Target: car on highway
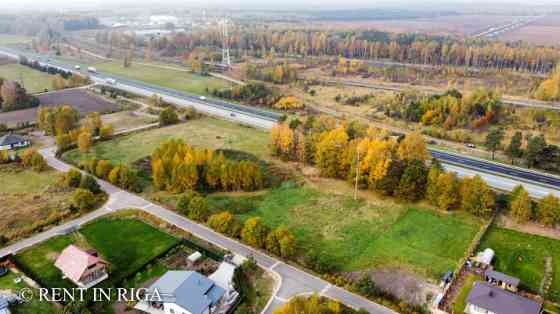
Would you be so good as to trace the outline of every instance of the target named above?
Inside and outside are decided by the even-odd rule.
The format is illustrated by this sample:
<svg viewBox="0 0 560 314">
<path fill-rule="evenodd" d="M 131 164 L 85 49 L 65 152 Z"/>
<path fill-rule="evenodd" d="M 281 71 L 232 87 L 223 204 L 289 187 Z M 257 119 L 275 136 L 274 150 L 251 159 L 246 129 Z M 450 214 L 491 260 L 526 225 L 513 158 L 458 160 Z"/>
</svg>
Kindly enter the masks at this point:
<svg viewBox="0 0 560 314">
<path fill-rule="evenodd" d="M 464 145 L 469 148 L 474 148 L 472 149 L 476 148 L 475 144 L 471 143 L 468 143 Z"/>
<path fill-rule="evenodd" d="M 116 83 L 117 83 L 115 79 L 111 78 L 109 78 L 105 80 L 107 84 L 112 85 L 116 85 Z"/>
<path fill-rule="evenodd" d="M 202 100 L 206 100 L 206 97 L 204 96 L 200 96 L 199 99 Z"/>
<path fill-rule="evenodd" d="M 75 65 L 74 69 L 75 67 L 75 70 L 80 70 L 81 68 L 81 66 L 79 65 Z"/>
<path fill-rule="evenodd" d="M 97 71 L 95 67 L 88 67 L 87 71 L 88 69 L 88 72 L 94 73 L 97 73 Z"/>
</svg>

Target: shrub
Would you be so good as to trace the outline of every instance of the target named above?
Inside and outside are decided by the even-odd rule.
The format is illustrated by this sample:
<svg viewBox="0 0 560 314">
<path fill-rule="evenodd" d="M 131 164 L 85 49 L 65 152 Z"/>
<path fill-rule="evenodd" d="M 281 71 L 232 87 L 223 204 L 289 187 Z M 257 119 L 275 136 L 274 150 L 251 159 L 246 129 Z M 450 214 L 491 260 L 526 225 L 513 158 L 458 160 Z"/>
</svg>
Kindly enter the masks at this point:
<svg viewBox="0 0 560 314">
<path fill-rule="evenodd" d="M 108 178 L 109 174 L 113 168 L 113 167 L 112 163 L 108 160 L 100 160 L 97 164 L 95 170 L 95 174 L 97 177 L 105 179 Z"/>
<path fill-rule="evenodd" d="M 177 114 L 174 109 L 173 107 L 168 107 L 166 108 L 160 112 L 159 117 L 159 122 L 160 126 L 163 126 L 175 124 L 179 121 Z"/>
<path fill-rule="evenodd" d="M 255 247 L 262 248 L 265 246 L 265 242 L 268 231 L 267 227 L 264 224 L 261 218 L 257 217 L 253 217 L 248 219 L 245 223 L 243 228 L 241 232 L 241 237 L 243 241 L 250 245 Z"/>
<path fill-rule="evenodd" d="M 2 150 L 4 151 L 0 151 L 0 164 L 10 163 L 10 158 L 9 154 L 7 150 Z"/>
<path fill-rule="evenodd" d="M 112 125 L 110 124 L 106 124 L 108 125 L 104 125 L 100 130 L 100 138 L 104 140 L 109 139 L 114 135 L 114 130 Z"/>
<path fill-rule="evenodd" d="M 95 205 L 96 201 L 96 197 L 95 196 L 91 191 L 80 188 L 79 188 L 74 191 L 73 196 L 73 205 L 79 209 L 82 210 L 92 209 Z"/>
<path fill-rule="evenodd" d="M 79 188 L 85 189 L 88 190 L 93 193 L 96 194 L 100 193 L 102 191 L 100 186 L 95 178 L 89 175 L 85 175 L 84 177 L 83 175 L 79 184 Z"/>
<path fill-rule="evenodd" d="M 64 185 L 68 187 L 77 188 L 80 186 L 82 178 L 82 174 L 78 170 L 72 169 L 65 174 L 64 179 Z"/>
<path fill-rule="evenodd" d="M 189 203 L 188 218 L 197 221 L 205 221 L 208 215 L 208 205 L 207 201 L 204 197 L 198 196 L 194 196 Z"/>
<path fill-rule="evenodd" d="M 287 258 L 294 256 L 296 249 L 296 239 L 286 228 L 280 227 L 273 231 L 268 234 L 265 245 L 267 250 L 273 253 L 282 257 Z"/>
<path fill-rule="evenodd" d="M 176 205 L 177 209 L 183 211 L 187 216 L 188 214 L 189 204 L 193 198 L 198 196 L 200 195 L 196 192 L 191 190 L 188 190 L 182 194 L 178 200 Z"/>
<path fill-rule="evenodd" d="M 241 225 L 236 219 L 230 212 L 225 211 L 214 215 L 210 216 L 207 222 L 210 227 L 216 231 L 227 235 L 235 238 L 239 237 L 241 229 Z"/>
</svg>

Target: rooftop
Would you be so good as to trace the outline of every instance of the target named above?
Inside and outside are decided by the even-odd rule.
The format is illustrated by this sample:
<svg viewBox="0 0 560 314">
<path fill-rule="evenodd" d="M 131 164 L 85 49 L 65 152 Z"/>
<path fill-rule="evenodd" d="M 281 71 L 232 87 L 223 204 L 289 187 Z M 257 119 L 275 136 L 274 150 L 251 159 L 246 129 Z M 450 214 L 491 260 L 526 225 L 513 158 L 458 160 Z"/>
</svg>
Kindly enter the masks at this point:
<svg viewBox="0 0 560 314">
<path fill-rule="evenodd" d="M 505 283 L 514 286 L 518 286 L 520 282 L 520 279 L 512 276 L 510 276 L 500 272 L 492 270 L 488 270 L 485 272 L 485 276 Z"/>
<path fill-rule="evenodd" d="M 90 253 L 85 251 L 74 245 L 70 245 L 65 248 L 55 262 L 55 266 L 62 271 L 64 275 L 75 282 L 79 281 L 82 275 L 87 269 L 89 267 L 98 263 L 107 263 L 104 261 L 95 254 Z"/>
<path fill-rule="evenodd" d="M 15 134 L 10 133 L 10 134 L 5 135 L 0 137 L 0 146 L 11 145 L 23 142 L 27 140 L 27 139 L 22 136 Z"/>
<path fill-rule="evenodd" d="M 474 285 L 468 296 L 467 303 L 483 308 L 497 314 L 539 314 L 541 310 L 542 305 L 534 301 L 483 282 L 477 281 Z"/>
</svg>

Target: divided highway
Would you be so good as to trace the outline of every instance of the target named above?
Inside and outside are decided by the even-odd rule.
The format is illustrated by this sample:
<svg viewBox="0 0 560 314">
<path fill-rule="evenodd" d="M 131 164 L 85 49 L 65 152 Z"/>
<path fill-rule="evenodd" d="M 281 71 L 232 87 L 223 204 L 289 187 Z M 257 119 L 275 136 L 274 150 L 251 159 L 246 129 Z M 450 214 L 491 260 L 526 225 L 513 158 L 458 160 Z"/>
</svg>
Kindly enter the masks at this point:
<svg viewBox="0 0 560 314">
<path fill-rule="evenodd" d="M 105 73 L 100 72 L 96 73 L 87 73 L 95 82 L 106 84 L 109 78 L 117 81 L 113 86 L 120 89 L 145 96 L 159 95 L 166 101 L 185 107 L 191 106 L 200 112 L 245 124 L 265 129 L 270 129 L 276 124 L 281 115 L 277 113 L 215 99 L 210 99 L 147 83 L 128 79 Z M 520 168 L 495 163 L 484 160 L 436 150 L 431 150 L 432 155 L 440 160 L 448 170 L 457 172 L 459 176 L 470 176 L 479 174 L 494 188 L 502 190 L 512 190 L 517 184 L 523 184 L 527 189 L 532 197 L 539 198 L 543 197 L 550 193 L 560 195 L 560 177 Z M 21 53 L 12 49 L 0 47 L 0 53 L 16 59 L 21 55 L 69 71 L 76 72 L 74 66 L 51 60 L 46 57 L 33 54 Z M 355 81 L 347 81 L 342 84 L 358 86 L 365 83 Z M 369 85 L 365 87 L 389 89 L 393 90 L 399 87 L 377 86 Z M 541 107 L 541 104 L 529 104 L 533 106 Z M 84 69 L 77 71 L 85 75 Z M 560 108 L 555 106 L 547 105 L 548 109 L 551 107 Z"/>
</svg>

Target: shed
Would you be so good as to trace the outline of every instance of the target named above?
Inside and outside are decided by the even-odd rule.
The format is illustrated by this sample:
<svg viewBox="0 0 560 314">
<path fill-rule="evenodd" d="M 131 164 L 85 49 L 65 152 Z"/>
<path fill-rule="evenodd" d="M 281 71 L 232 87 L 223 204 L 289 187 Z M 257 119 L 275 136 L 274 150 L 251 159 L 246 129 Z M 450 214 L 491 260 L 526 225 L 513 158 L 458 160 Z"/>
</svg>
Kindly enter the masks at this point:
<svg viewBox="0 0 560 314">
<path fill-rule="evenodd" d="M 513 292 L 517 291 L 519 283 L 520 283 L 520 279 L 512 276 L 507 275 L 503 273 L 489 269 L 485 273 L 485 278 L 487 282 L 491 284 Z"/>
<path fill-rule="evenodd" d="M 491 248 L 487 248 L 483 251 L 478 253 L 476 257 L 475 256 L 474 261 L 480 264 L 484 268 L 489 266 L 492 262 L 495 255 L 495 252 Z"/>
<path fill-rule="evenodd" d="M 187 259 L 190 264 L 192 265 L 196 264 L 196 263 L 202 256 L 203 255 L 199 252 L 197 251 L 193 253 L 187 258 Z"/>
</svg>

